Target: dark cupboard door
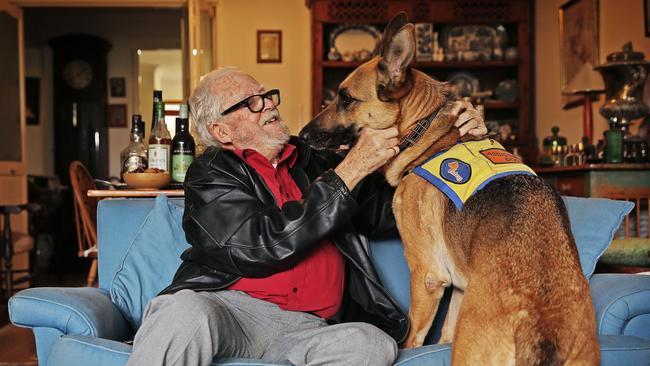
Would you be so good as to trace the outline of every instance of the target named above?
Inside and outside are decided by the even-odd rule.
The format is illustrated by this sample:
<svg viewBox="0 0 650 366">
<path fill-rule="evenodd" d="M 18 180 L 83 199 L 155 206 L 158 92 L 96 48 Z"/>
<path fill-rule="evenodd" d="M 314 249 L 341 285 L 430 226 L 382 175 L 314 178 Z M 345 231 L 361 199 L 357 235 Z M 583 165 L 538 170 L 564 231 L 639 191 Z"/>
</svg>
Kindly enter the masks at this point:
<svg viewBox="0 0 650 366">
<path fill-rule="evenodd" d="M 48 41 L 53 50 L 53 69 L 55 140 L 55 172 L 63 182 L 69 182 L 68 171 L 70 162 L 80 160 L 89 170 L 93 177 L 105 179 L 108 174 L 108 131 L 106 121 L 107 91 L 107 54 L 111 47 L 110 43 L 99 37 L 83 34 L 71 34 L 57 37 Z"/>
</svg>

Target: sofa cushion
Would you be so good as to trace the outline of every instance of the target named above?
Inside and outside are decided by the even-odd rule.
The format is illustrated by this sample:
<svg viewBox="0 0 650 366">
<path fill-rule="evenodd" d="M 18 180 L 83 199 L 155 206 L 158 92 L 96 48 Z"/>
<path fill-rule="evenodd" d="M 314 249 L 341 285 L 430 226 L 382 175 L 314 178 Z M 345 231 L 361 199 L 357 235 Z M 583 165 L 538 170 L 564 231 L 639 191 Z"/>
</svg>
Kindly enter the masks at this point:
<svg viewBox="0 0 650 366">
<path fill-rule="evenodd" d="M 183 209 L 169 202 L 166 196 L 158 196 L 154 207 L 148 214 L 133 238 L 123 257 L 120 265 L 111 282 L 110 289 L 111 300 L 115 303 L 125 317 L 136 330 L 140 326 L 143 311 L 149 300 L 170 283 L 181 262 L 180 255 L 190 245 L 186 242 L 184 232 L 182 228 L 182 219 Z"/>
<path fill-rule="evenodd" d="M 634 203 L 625 201 L 596 198 L 563 197 L 568 213 L 572 232 L 576 242 L 583 272 L 587 278 L 591 278 L 600 256 L 606 251 L 623 219 L 634 208 Z"/>
<path fill-rule="evenodd" d="M 612 243 L 600 259 L 601 262 L 612 265 L 635 266 L 650 266 L 650 238 L 623 238 L 613 240 Z"/>
</svg>

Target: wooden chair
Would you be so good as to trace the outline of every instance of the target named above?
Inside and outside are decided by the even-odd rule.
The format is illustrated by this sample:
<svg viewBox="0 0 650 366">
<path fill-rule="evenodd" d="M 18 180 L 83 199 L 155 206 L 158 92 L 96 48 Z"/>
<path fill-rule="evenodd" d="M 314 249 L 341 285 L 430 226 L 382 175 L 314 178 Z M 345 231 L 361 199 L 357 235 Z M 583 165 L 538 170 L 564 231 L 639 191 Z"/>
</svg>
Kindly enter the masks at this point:
<svg viewBox="0 0 650 366">
<path fill-rule="evenodd" d="M 620 194 L 612 195 L 611 198 L 633 202 L 635 206 L 631 213 L 625 216 L 623 223 L 615 235 L 612 245 L 606 254 L 610 252 L 617 253 L 625 253 L 625 245 L 630 243 L 631 238 L 636 246 L 637 253 L 646 253 L 645 258 L 650 254 L 650 214 L 649 210 L 650 206 L 650 198 L 645 194 L 635 196 Z M 598 263 L 598 272 L 633 273 L 646 272 L 650 271 L 650 267 L 641 266 L 633 263 Z M 633 258 L 640 258 L 634 255 Z M 630 246 L 628 246 L 628 254 Z"/>
<path fill-rule="evenodd" d="M 625 200 L 635 203 L 635 208 L 632 213 L 625 217 L 624 226 L 624 236 L 627 240 L 632 237 L 643 238 L 650 238 L 649 232 L 648 232 L 650 225 L 650 215 L 648 211 L 650 204 L 650 197 L 637 197 L 635 198 L 625 198 Z"/>
<path fill-rule="evenodd" d="M 87 191 L 96 188 L 93 178 L 83 164 L 79 161 L 73 161 L 70 165 L 69 171 L 71 183 L 73 191 L 76 230 L 78 245 L 78 256 L 84 258 L 88 258 L 92 260 L 90 269 L 87 278 L 87 286 L 93 286 L 96 284 L 97 274 L 97 234 L 96 225 L 97 199 L 93 197 L 87 197 Z"/>
<path fill-rule="evenodd" d="M 38 211 L 41 207 L 36 204 L 22 204 L 20 205 L 6 205 L 0 206 L 0 216 L 2 219 L 2 228 L 0 238 L 0 248 L 2 249 L 0 255 L 4 263 L 4 268 L 0 276 L 5 284 L 4 300 L 8 300 L 13 294 L 15 284 L 22 283 L 30 280 L 31 275 L 28 269 L 17 270 L 13 269 L 13 256 L 17 254 L 28 253 L 34 249 L 34 240 L 32 236 L 33 231 L 30 218 L 29 223 L 29 233 L 13 231 L 11 227 L 11 215 L 18 214 L 25 210 L 30 214 Z M 19 278 L 13 278 L 16 273 L 27 273 Z"/>
</svg>

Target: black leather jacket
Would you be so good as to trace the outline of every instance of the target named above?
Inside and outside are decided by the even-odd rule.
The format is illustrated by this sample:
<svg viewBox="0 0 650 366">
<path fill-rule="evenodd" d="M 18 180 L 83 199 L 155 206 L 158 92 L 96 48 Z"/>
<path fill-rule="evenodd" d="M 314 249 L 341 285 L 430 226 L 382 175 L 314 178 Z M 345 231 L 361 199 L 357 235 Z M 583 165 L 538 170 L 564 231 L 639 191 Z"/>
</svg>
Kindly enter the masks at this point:
<svg viewBox="0 0 650 366">
<path fill-rule="evenodd" d="M 189 167 L 185 183 L 185 207 L 183 225 L 187 240 L 192 246 L 181 255 L 183 261 L 170 286 L 160 293 L 172 293 L 182 289 L 205 290 L 224 289 L 242 277 L 265 277 L 291 268 L 326 237 L 332 240 L 346 259 L 346 287 L 342 308 L 332 321 L 365 321 L 376 325 L 401 343 L 408 332 L 408 318 L 382 286 L 369 257 L 366 237 L 376 238 L 395 236 L 396 230 L 391 204 L 394 191 L 380 175 L 367 176 L 351 193 L 332 169 L 340 162 L 341 157 L 331 152 L 314 150 L 293 137 L 290 142 L 297 147 L 298 159 L 289 172 L 303 193 L 303 200 L 287 202 L 280 210 L 276 204 L 273 195 L 259 175 L 232 152 L 211 147 Z"/>
</svg>

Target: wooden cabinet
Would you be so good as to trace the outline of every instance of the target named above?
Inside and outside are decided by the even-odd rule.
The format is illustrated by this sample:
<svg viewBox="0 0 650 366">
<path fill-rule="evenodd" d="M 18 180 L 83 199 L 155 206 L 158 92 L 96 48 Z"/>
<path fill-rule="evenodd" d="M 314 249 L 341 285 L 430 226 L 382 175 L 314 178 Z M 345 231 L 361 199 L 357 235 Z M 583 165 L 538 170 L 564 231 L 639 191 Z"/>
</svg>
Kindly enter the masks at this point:
<svg viewBox="0 0 650 366">
<path fill-rule="evenodd" d="M 573 167 L 543 168 L 534 169 L 538 175 L 544 178 L 563 195 L 585 197 L 598 197 L 603 198 L 626 199 L 642 197 L 650 198 L 650 164 L 591 164 Z"/>
<path fill-rule="evenodd" d="M 494 90 L 502 80 L 513 79 L 517 81 L 516 100 L 510 101 L 487 99 L 485 105 L 486 121 L 492 121 L 491 126 L 507 121 L 513 129 L 513 139 L 506 144 L 509 148 L 517 147 L 529 162 L 535 158 L 533 113 L 531 108 L 532 96 L 532 5 L 530 0 L 368 0 L 315 0 L 311 2 L 313 47 L 312 54 L 312 110 L 314 115 L 321 111 L 327 93 L 331 94 L 349 73 L 363 62 L 330 61 L 327 56 L 330 46 L 330 34 L 338 26 L 345 24 L 359 24 L 372 25 L 382 31 L 392 16 L 401 11 L 405 11 L 412 23 L 432 23 L 434 32 L 442 34 L 443 30 L 456 25 L 478 25 L 501 26 L 507 33 L 507 47 L 516 48 L 519 56 L 514 60 L 437 61 L 414 62 L 413 67 L 425 72 L 437 80 L 446 81 L 449 76 L 458 72 L 470 72 L 480 81 L 480 91 Z"/>
</svg>

